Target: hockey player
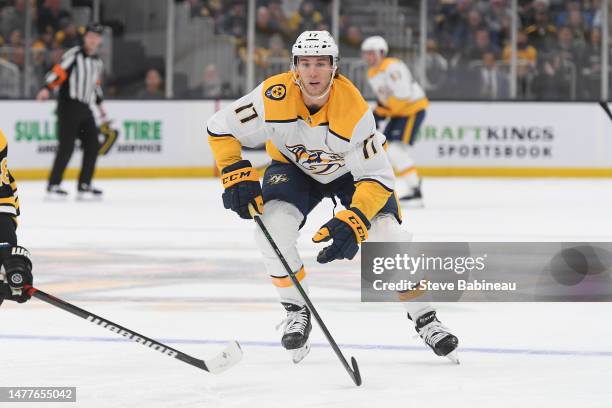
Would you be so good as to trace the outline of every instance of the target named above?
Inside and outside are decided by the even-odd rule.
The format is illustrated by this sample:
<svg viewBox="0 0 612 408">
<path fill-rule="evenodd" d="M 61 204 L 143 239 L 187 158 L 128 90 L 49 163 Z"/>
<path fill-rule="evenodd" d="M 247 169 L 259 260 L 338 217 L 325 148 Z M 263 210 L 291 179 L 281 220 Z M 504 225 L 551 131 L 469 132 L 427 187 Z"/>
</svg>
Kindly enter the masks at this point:
<svg viewBox="0 0 612 408">
<path fill-rule="evenodd" d="M 299 36 L 292 48 L 291 71 L 268 78 L 252 91 L 212 116 L 207 124 L 210 145 L 220 171 L 225 190 L 222 196 L 224 207 L 235 211 L 241 218 L 250 219 L 249 204 L 256 209 L 298 279 L 307 291 L 307 275 L 296 246 L 299 232 L 311 210 L 325 197 L 337 197 L 346 209 L 339 212 L 319 229 L 312 239 L 316 243 L 332 241 L 316 256 L 319 264 L 341 259 L 352 259 L 358 251 L 360 243 L 369 237 L 373 240 L 399 240 L 407 234 L 400 229 L 401 216 L 395 195 L 393 169 L 384 151 L 385 137 L 376 130 L 374 118 L 366 102 L 351 82 L 337 72 L 338 47 L 328 31 L 306 31 Z M 255 238 L 264 258 L 264 263 L 287 314 L 281 343 L 292 354 L 294 362 L 299 362 L 309 351 L 308 337 L 312 327 L 310 312 L 262 233 L 258 229 Z M 457 338 L 448 332 L 435 317 L 435 311 L 425 303 L 406 303 L 420 335 L 437 354 L 446 355 L 457 347 Z M 264 142 L 272 160 L 263 177 L 263 190 L 256 170 L 249 161 L 242 159 L 241 146 L 251 147 Z"/>
<path fill-rule="evenodd" d="M 423 122 L 429 102 L 422 88 L 414 79 L 405 63 L 398 59 L 387 57 L 388 49 L 387 42 L 381 36 L 373 36 L 364 40 L 361 46 L 362 56 L 368 66 L 368 80 L 377 98 L 377 105 L 374 111 L 374 115 L 378 127 L 386 118 L 387 122 L 383 132 L 389 143 L 388 153 L 392 164 L 398 176 L 398 183 L 396 190 L 401 200 L 406 201 L 415 206 L 422 205 L 421 183 L 410 152 L 419 128 Z"/>
<path fill-rule="evenodd" d="M 20 303 L 26 302 L 30 298 L 23 288 L 24 285 L 32 285 L 32 266 L 29 256 L 29 252 L 24 248 L 17 245 L 16 229 L 19 212 L 19 203 L 16 183 L 8 168 L 7 151 L 8 151 L 7 140 L 4 134 L 0 129 L 0 261 L 4 269 L 4 275 L 0 274 L 0 306 L 5 299 L 16 301 Z"/>
</svg>

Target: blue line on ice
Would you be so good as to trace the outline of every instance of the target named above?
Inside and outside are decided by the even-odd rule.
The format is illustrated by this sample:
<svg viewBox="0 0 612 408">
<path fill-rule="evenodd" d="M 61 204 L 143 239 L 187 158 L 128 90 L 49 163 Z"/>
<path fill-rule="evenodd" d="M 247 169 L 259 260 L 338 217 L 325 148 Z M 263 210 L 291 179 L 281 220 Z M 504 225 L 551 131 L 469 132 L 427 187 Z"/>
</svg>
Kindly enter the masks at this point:
<svg viewBox="0 0 612 408">
<path fill-rule="evenodd" d="M 458 352 L 465 353 L 470 353 L 522 355 L 564 356 L 605 357 L 612 357 L 612 351 L 590 351 L 568 350 L 524 349 L 500 348 L 470 347 L 460 347 Z M 59 341 L 94 342 L 132 342 L 123 338 L 101 337 L 63 336 L 24 335 L 14 334 L 0 334 L 0 339 L 11 340 Z M 370 344 L 338 344 L 342 348 L 347 349 L 370 350 L 390 350 L 413 351 L 422 351 L 427 348 L 423 346 L 397 345 Z M 229 340 L 195 339 L 183 339 L 162 338 L 154 340 L 168 344 L 225 344 Z M 267 347 L 280 347 L 280 342 L 260 341 L 239 341 L 241 346 Z M 311 346 L 321 348 L 330 347 L 327 343 L 311 343 Z"/>
</svg>

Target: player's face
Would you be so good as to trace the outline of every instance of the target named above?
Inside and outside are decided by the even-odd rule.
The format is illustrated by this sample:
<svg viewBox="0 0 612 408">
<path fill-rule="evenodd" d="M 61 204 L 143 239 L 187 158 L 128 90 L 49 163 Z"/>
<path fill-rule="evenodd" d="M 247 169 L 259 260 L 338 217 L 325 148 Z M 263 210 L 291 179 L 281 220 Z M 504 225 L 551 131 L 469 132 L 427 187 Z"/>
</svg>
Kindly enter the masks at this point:
<svg viewBox="0 0 612 408">
<path fill-rule="evenodd" d="M 378 65 L 382 58 L 381 53 L 378 51 L 364 51 L 363 50 L 362 55 L 363 60 L 367 63 L 368 67 L 373 67 L 377 65 Z"/>
<path fill-rule="evenodd" d="M 296 67 L 298 75 L 307 93 L 314 96 L 319 96 L 325 92 L 332 78 L 333 68 L 329 56 L 311 56 L 305 57 L 303 56 L 298 58 L 298 62 Z"/>
</svg>

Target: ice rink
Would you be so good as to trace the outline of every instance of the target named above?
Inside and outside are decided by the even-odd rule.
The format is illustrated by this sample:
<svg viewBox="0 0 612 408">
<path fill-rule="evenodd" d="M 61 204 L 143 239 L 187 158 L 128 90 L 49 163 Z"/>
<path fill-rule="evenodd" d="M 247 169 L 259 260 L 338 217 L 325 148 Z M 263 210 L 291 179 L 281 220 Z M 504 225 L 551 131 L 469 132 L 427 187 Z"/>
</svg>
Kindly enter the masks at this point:
<svg viewBox="0 0 612 408">
<path fill-rule="evenodd" d="M 450 303 L 438 305 L 438 316 L 460 339 L 458 367 L 425 348 L 399 304 L 360 304 L 358 259 L 319 266 L 314 259 L 319 248 L 309 241 L 314 231 L 332 215 L 332 203 L 324 203 L 310 216 L 299 243 L 309 277 L 312 299 L 347 357 L 355 356 L 361 368 L 363 387 L 355 388 L 314 322 L 311 354 L 297 366 L 280 346 L 280 334 L 274 327 L 284 316 L 252 238 L 255 225 L 222 208 L 219 180 L 102 180 L 97 183 L 106 192 L 103 202 L 45 202 L 43 182 L 19 182 L 22 217 L 18 232 L 21 244 L 32 250 L 36 287 L 194 356 L 206 359 L 220 351 L 227 340 L 238 339 L 244 350 L 243 362 L 217 377 L 160 354 L 35 299 L 22 306 L 6 301 L 0 309 L 0 386 L 77 386 L 77 403 L 51 404 L 43 406 L 93 407 L 264 407 L 269 408 L 334 407 L 515 408 L 612 408 L 612 304 L 599 303 Z M 562 179 L 433 179 L 424 180 L 425 209 L 404 210 L 405 226 L 418 241 L 612 241 L 612 180 Z M 0 406 L 28 407 L 41 404 L 4 404 Z M 74 181 L 64 184 L 73 191 Z"/>
</svg>

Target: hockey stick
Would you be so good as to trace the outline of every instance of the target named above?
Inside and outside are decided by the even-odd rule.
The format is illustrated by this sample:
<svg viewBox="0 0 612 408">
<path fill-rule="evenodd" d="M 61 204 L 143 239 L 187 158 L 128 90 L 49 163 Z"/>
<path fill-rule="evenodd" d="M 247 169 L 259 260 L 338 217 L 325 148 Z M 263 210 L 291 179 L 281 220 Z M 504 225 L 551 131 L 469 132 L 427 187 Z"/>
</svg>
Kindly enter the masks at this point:
<svg viewBox="0 0 612 408">
<path fill-rule="evenodd" d="M 62 300 L 33 287 L 26 285 L 25 287 L 29 295 L 82 318 L 97 325 L 108 329 L 113 332 L 123 336 L 128 339 L 136 342 L 174 358 L 196 367 L 214 374 L 218 374 L 228 369 L 240 361 L 242 357 L 242 352 L 239 344 L 235 341 L 230 342 L 222 353 L 207 361 L 201 360 L 193 357 L 175 349 L 101 317 Z"/>
<path fill-rule="evenodd" d="M 612 119 L 612 112 L 611 112 L 609 107 L 607 103 L 603 101 L 601 101 L 600 104 L 601 106 L 607 114 L 610 119 L 611 121 Z"/>
<path fill-rule="evenodd" d="M 258 216 L 253 207 L 249 203 L 249 210 L 251 214 L 272 248 L 283 265 L 288 275 L 301 295 L 324 334 L 335 353 L 341 362 L 353 381 L 357 386 L 361 385 L 362 381 L 356 359 L 351 356 L 351 361 L 352 369 L 348 363 L 317 311 L 297 278 L 293 272 L 259 216 Z"/>
</svg>

